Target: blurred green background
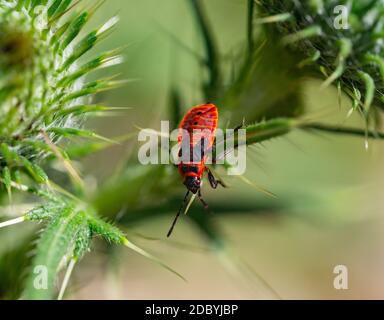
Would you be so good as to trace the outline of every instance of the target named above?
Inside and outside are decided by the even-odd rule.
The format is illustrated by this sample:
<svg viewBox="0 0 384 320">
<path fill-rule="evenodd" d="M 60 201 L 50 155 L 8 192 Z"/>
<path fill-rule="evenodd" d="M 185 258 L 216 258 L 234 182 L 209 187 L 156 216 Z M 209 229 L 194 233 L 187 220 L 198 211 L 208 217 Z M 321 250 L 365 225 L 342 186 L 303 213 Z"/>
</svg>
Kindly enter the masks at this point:
<svg viewBox="0 0 384 320">
<path fill-rule="evenodd" d="M 205 197 L 214 213 L 216 204 L 226 201 L 254 205 L 255 213 L 234 212 L 226 215 L 217 214 L 216 221 L 226 236 L 228 245 L 242 261 L 260 275 L 283 299 L 383 299 L 384 238 L 383 233 L 382 199 L 383 175 L 381 168 L 384 157 L 381 141 L 371 141 L 366 151 L 362 139 L 296 131 L 288 135 L 248 149 L 246 178 L 276 194 L 277 198 L 268 197 L 235 177 L 223 177 L 231 188 L 212 190 L 204 188 Z M 89 27 L 98 25 L 117 12 L 121 20 L 115 32 L 100 45 L 100 50 L 118 46 L 127 46 L 124 52 L 126 59 L 123 65 L 113 68 L 122 78 L 133 80 L 122 88 L 99 95 L 96 100 L 112 106 L 133 108 L 115 116 L 92 118 L 86 126 L 110 138 L 138 130 L 134 126 L 159 129 L 161 120 L 168 120 L 169 89 L 176 84 L 182 90 L 184 111 L 196 103 L 203 103 L 200 88 L 201 69 L 193 56 L 183 45 L 195 52 L 204 52 L 188 2 L 181 0 L 108 0 L 96 14 Z M 252 299 L 275 298 L 256 276 L 228 272 L 188 217 L 182 216 L 171 239 L 166 241 L 165 236 L 175 212 L 169 212 L 168 216 L 154 217 L 125 230 L 140 245 L 160 257 L 188 279 L 186 283 L 142 257 L 123 248 L 108 249 L 100 243 L 95 244 L 95 250 L 84 258 L 75 269 L 67 295 L 68 299 Z M 203 4 L 218 41 L 220 53 L 225 57 L 232 57 L 239 48 L 244 47 L 247 9 L 245 0 L 205 0 Z M 332 88 L 320 92 L 317 80 L 306 80 L 302 94 L 304 103 L 310 117 L 338 124 L 362 125 L 358 116 L 346 117 L 350 103 L 344 97 L 339 108 L 337 91 Z M 138 142 L 134 140 L 88 157 L 79 164 L 90 188 L 102 187 L 123 159 L 135 159 Z M 0 251 L 13 250 L 27 225 L 2 230 L 4 239 L 0 245 Z M 349 290 L 335 290 L 333 286 L 333 267 L 341 264 L 347 266 L 349 273 Z M 181 180 L 177 195 L 182 199 L 184 191 Z M 204 210 L 197 202 L 195 207 Z"/>
</svg>

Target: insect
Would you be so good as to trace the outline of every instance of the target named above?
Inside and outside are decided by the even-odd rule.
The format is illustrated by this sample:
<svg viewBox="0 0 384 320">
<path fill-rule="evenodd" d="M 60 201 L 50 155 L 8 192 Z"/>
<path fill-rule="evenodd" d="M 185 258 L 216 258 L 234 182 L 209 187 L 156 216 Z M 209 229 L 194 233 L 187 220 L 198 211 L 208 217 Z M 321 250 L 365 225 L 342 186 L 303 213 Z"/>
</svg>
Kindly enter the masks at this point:
<svg viewBox="0 0 384 320">
<path fill-rule="evenodd" d="M 192 107 L 185 115 L 179 126 L 178 145 L 179 143 L 179 158 L 183 153 L 183 148 L 189 149 L 189 159 L 182 159 L 178 166 L 178 171 L 184 180 L 184 184 L 187 188 L 187 192 L 180 208 L 175 217 L 167 236 L 170 236 L 181 212 L 187 201 L 190 192 L 196 194 L 206 209 L 209 207 L 203 199 L 201 193 L 201 189 L 202 179 L 204 172 L 208 172 L 208 179 L 212 188 L 216 189 L 219 184 L 226 187 L 221 181 L 216 179 L 205 163 L 207 156 L 207 151 L 212 149 L 215 139 L 215 133 L 218 123 L 218 108 L 213 104 L 209 103 Z"/>
</svg>

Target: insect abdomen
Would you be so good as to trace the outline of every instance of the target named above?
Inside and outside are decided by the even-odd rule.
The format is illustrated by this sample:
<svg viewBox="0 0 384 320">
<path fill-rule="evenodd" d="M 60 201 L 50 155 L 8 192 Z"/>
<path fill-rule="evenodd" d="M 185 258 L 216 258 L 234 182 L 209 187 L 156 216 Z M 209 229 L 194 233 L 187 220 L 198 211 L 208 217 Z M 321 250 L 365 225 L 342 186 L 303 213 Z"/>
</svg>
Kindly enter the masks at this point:
<svg viewBox="0 0 384 320">
<path fill-rule="evenodd" d="M 196 176 L 200 177 L 203 173 L 205 169 L 203 152 L 212 146 L 214 141 L 214 137 L 218 122 L 218 112 L 217 107 L 213 104 L 203 104 L 191 108 L 186 114 L 180 124 L 179 128 L 187 131 L 189 135 L 190 162 L 182 162 L 179 166 L 179 171 L 182 176 Z M 179 157 L 182 154 L 183 140 L 182 130 L 181 129 L 178 138 L 180 148 Z M 193 157 L 195 154 L 199 154 L 198 161 L 194 161 Z M 204 139 L 204 148 L 201 147 L 202 139 Z"/>
<path fill-rule="evenodd" d="M 208 138 L 208 144 L 204 147 L 211 147 L 214 141 L 214 137 L 218 122 L 218 112 L 217 107 L 213 104 L 203 104 L 191 108 L 184 117 L 181 122 L 179 128 L 186 130 L 189 134 L 190 140 L 190 144 L 194 146 L 195 145 L 201 142 L 201 138 Z M 182 135 L 180 131 L 178 139 L 179 143 L 182 141 Z M 207 137 L 207 133 L 209 133 L 209 137 Z"/>
</svg>

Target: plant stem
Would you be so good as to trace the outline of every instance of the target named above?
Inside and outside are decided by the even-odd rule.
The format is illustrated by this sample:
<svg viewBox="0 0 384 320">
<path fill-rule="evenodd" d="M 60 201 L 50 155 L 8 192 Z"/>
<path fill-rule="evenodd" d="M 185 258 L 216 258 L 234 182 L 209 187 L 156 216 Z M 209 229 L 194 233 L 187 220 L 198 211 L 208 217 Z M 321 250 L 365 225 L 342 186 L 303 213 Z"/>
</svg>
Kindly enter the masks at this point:
<svg viewBox="0 0 384 320">
<path fill-rule="evenodd" d="M 233 147 L 237 149 L 240 144 L 252 145 L 260 143 L 279 137 L 286 135 L 295 129 L 313 130 L 336 134 L 348 135 L 362 137 L 364 138 L 367 146 L 367 139 L 384 139 L 384 132 L 370 131 L 366 129 L 353 128 L 349 127 L 343 127 L 299 120 L 288 118 L 275 118 L 269 120 L 245 126 L 241 129 L 245 130 L 245 138 L 244 135 L 242 141 L 235 139 Z M 228 137 L 225 137 L 224 140 L 217 142 L 213 154 L 213 159 L 222 159 L 227 154 L 223 152 L 216 154 L 216 150 L 224 150 L 222 145 L 226 146 L 228 142 Z"/>
<path fill-rule="evenodd" d="M 251 55 L 253 51 L 254 47 L 253 34 L 253 23 L 255 0 L 248 0 L 248 6 L 247 29 L 247 35 L 248 47 L 249 55 Z"/>
<path fill-rule="evenodd" d="M 217 98 L 220 84 L 220 75 L 219 58 L 216 46 L 212 32 L 203 9 L 202 8 L 200 0 L 190 0 L 191 5 L 201 33 L 203 38 L 205 47 L 210 77 L 209 83 L 206 89 L 206 97 L 208 100 Z"/>
<path fill-rule="evenodd" d="M 357 128 L 345 127 L 341 127 L 332 125 L 328 125 L 319 123 L 306 123 L 308 124 L 303 124 L 299 126 L 300 128 L 305 129 L 315 130 L 330 133 L 345 135 L 349 135 L 369 138 L 374 139 L 384 139 L 384 133 L 375 131 L 361 129 Z"/>
</svg>

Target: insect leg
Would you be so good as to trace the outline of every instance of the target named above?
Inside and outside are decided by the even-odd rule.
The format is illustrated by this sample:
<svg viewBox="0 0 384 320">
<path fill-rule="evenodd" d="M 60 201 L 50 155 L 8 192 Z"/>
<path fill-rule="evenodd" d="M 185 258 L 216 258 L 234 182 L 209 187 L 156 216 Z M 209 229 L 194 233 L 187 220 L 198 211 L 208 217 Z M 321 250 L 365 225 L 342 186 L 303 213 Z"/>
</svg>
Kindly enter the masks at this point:
<svg viewBox="0 0 384 320">
<path fill-rule="evenodd" d="M 189 190 L 188 190 L 185 196 L 181 206 L 175 217 L 173 222 L 167 234 L 167 238 L 168 237 L 171 235 L 175 225 L 178 219 L 185 204 L 187 200 L 189 194 Z"/>
<path fill-rule="evenodd" d="M 208 175 L 208 179 L 212 188 L 215 189 L 216 189 L 219 184 L 225 188 L 227 187 L 221 180 L 217 180 L 214 176 L 209 168 L 207 168 Z"/>
<path fill-rule="evenodd" d="M 243 118 L 242 124 L 241 124 L 234 128 L 234 132 L 236 132 L 240 129 L 244 127 L 245 127 L 245 118 Z"/>
<path fill-rule="evenodd" d="M 202 197 L 201 190 L 200 188 L 198 191 L 198 197 L 201 202 L 206 210 L 209 208 L 208 205 Z"/>
</svg>

